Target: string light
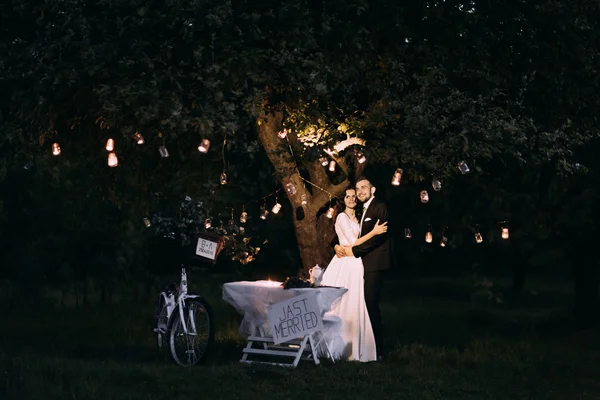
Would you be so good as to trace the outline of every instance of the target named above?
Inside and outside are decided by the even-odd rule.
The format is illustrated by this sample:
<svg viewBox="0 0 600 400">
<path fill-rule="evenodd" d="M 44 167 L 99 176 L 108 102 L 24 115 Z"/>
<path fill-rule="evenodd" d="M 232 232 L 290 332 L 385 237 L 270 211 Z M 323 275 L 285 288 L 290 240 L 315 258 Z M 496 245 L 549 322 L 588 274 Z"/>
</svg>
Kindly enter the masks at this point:
<svg viewBox="0 0 600 400">
<path fill-rule="evenodd" d="M 326 214 L 326 217 L 330 219 L 333 217 L 335 211 L 331 204 L 332 199 L 330 194 L 329 203 L 329 208 Z"/>
<path fill-rule="evenodd" d="M 117 167 L 118 165 L 118 159 L 116 153 L 112 152 L 111 151 L 108 155 L 108 160 L 107 162 L 109 167 Z"/>
<path fill-rule="evenodd" d="M 142 135 L 138 132 L 137 131 L 134 135 L 134 141 L 135 139 L 138 145 L 144 144 L 144 139 Z"/>
<path fill-rule="evenodd" d="M 440 246 L 442 247 L 446 247 L 448 240 L 448 239 L 445 234 L 447 227 L 444 227 L 442 233 L 442 237 L 440 242 Z"/>
<path fill-rule="evenodd" d="M 206 139 L 203 139 L 198 147 L 198 151 L 202 153 L 207 153 L 209 149 L 210 145 L 210 140 Z"/>
<path fill-rule="evenodd" d="M 246 211 L 245 210 L 245 205 L 242 205 L 242 212 L 239 219 L 242 224 L 247 222 L 248 215 Z"/>
<path fill-rule="evenodd" d="M 432 186 L 435 192 L 436 191 L 440 191 L 442 188 L 442 182 L 438 179 L 434 177 L 432 181 Z"/>
<path fill-rule="evenodd" d="M 400 185 L 403 173 L 403 169 L 401 168 L 397 168 L 393 175 L 392 180 L 392 185 L 397 186 L 399 186 Z"/>
<path fill-rule="evenodd" d="M 330 172 L 334 172 L 335 170 L 336 162 L 333 160 L 332 159 L 329 163 L 329 170 Z"/>
<path fill-rule="evenodd" d="M 410 228 L 405 228 L 404 231 L 405 238 L 408 239 L 412 238 L 412 233 Z"/>
<path fill-rule="evenodd" d="M 285 139 L 287 136 L 288 132 L 286 128 L 282 129 L 284 130 L 279 131 L 278 136 L 280 137 L 278 138 Z"/>
<path fill-rule="evenodd" d="M 57 156 L 61 154 L 61 149 L 59 145 L 59 143 L 55 142 L 52 146 L 52 154 L 55 156 Z"/>
<path fill-rule="evenodd" d="M 479 225 L 476 225 L 476 229 L 475 238 L 476 243 L 478 243 L 478 244 L 483 242 L 483 239 L 482 235 L 479 230 Z"/>
<path fill-rule="evenodd" d="M 359 152 L 357 154 L 357 159 L 360 164 L 362 164 L 366 162 L 366 158 L 364 154 L 365 153 Z"/>
<path fill-rule="evenodd" d="M 109 138 L 106 143 L 106 147 L 105 147 L 107 151 L 112 152 L 114 149 L 114 139 L 110 138 Z"/>
<path fill-rule="evenodd" d="M 420 193 L 420 199 L 421 203 L 426 204 L 429 202 L 429 196 L 427 191 L 426 190 L 422 190 Z"/>
<path fill-rule="evenodd" d="M 509 239 L 509 233 L 508 222 L 506 221 L 502 221 L 498 223 L 501 224 L 501 237 L 504 241 L 505 240 Z"/>
<path fill-rule="evenodd" d="M 282 206 L 278 201 L 278 197 L 276 194 L 275 202 L 276 202 L 271 211 L 274 213 L 272 214 L 278 214 L 282 207 Z"/>
<path fill-rule="evenodd" d="M 425 241 L 428 243 L 432 243 L 433 236 L 431 230 L 431 225 L 429 225 L 428 228 L 428 230 L 425 236 Z"/>
</svg>

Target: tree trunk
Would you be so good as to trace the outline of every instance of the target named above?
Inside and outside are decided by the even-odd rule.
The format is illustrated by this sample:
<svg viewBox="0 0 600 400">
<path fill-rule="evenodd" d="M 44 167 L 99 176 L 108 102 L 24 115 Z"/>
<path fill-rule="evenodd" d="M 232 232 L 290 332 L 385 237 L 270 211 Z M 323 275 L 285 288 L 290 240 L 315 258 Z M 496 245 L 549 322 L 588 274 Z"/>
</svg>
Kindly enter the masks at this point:
<svg viewBox="0 0 600 400">
<path fill-rule="evenodd" d="M 333 253 L 330 244 L 334 234 L 333 221 L 322 214 L 322 210 L 329 202 L 331 197 L 338 196 L 345 190 L 349 183 L 347 178 L 340 183 L 334 184 L 330 181 L 323 167 L 318 160 L 308 161 L 293 156 L 289 148 L 298 145 L 297 136 L 292 132 L 288 132 L 287 139 L 278 138 L 278 132 L 283 129 L 283 112 L 275 111 L 258 117 L 257 122 L 258 137 L 272 165 L 293 209 L 294 227 L 305 274 L 316 264 L 326 266 Z M 306 169 L 311 183 L 306 183 L 297 169 L 301 166 Z M 291 195 L 284 189 L 288 183 L 292 183 L 296 189 L 296 193 Z M 342 158 L 335 158 L 339 167 L 347 172 L 347 166 Z M 306 196 L 307 204 L 302 205 L 302 195 Z M 307 185 L 313 186 L 309 192 Z"/>
</svg>

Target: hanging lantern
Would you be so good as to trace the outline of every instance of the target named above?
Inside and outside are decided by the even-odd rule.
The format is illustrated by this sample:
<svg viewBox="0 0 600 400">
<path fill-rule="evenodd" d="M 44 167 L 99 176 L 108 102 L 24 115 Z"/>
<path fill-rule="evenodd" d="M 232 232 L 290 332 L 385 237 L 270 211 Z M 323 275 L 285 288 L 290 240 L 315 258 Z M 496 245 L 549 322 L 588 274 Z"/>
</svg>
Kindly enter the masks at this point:
<svg viewBox="0 0 600 400">
<path fill-rule="evenodd" d="M 442 247 L 446 247 L 446 246 L 448 239 L 446 236 L 443 236 L 440 242 L 440 246 Z"/>
<path fill-rule="evenodd" d="M 321 157 L 319 160 L 322 166 L 327 166 L 328 162 L 327 158 L 325 157 Z"/>
<path fill-rule="evenodd" d="M 160 146 L 159 148 L 159 152 L 162 158 L 167 158 L 169 157 L 169 153 L 165 146 Z"/>
<path fill-rule="evenodd" d="M 405 228 L 404 231 L 405 238 L 408 239 L 412 238 L 412 236 L 411 229 L 409 228 Z"/>
<path fill-rule="evenodd" d="M 333 160 L 332 159 L 329 163 L 329 171 L 334 172 L 335 170 L 336 162 Z"/>
<path fill-rule="evenodd" d="M 329 208 L 326 214 L 326 217 L 330 219 L 333 218 L 334 213 L 335 211 L 333 207 L 329 207 Z"/>
<path fill-rule="evenodd" d="M 429 202 L 429 196 L 427 191 L 426 190 L 422 190 L 420 193 L 420 199 L 421 203 L 425 204 Z"/>
<path fill-rule="evenodd" d="M 198 148 L 198 151 L 202 153 L 207 153 L 210 146 L 210 140 L 206 139 L 202 139 L 201 143 Z"/>
<path fill-rule="evenodd" d="M 362 152 L 358 152 L 357 155 L 357 159 L 360 164 L 364 164 L 362 163 L 366 162 L 366 158 L 364 154 Z"/>
<path fill-rule="evenodd" d="M 52 154 L 55 156 L 57 156 L 61 154 L 61 150 L 59 145 L 56 141 L 52 146 Z"/>
<path fill-rule="evenodd" d="M 260 217 L 261 219 L 266 220 L 267 216 L 269 212 L 264 206 L 260 208 L 262 209 L 261 210 Z"/>
<path fill-rule="evenodd" d="M 143 220 L 146 227 L 150 227 L 151 226 L 151 222 L 149 218 L 145 217 L 144 216 Z"/>
<path fill-rule="evenodd" d="M 306 205 L 307 203 L 307 196 L 306 194 L 302 194 L 301 197 L 301 203 L 302 205 Z"/>
<path fill-rule="evenodd" d="M 243 234 L 245 232 L 245 228 L 242 226 L 240 226 L 239 229 L 240 234 Z"/>
<path fill-rule="evenodd" d="M 226 185 L 227 183 L 227 174 L 225 172 L 222 172 L 221 176 L 220 174 L 220 184 L 222 185 Z"/>
<path fill-rule="evenodd" d="M 425 236 L 425 241 L 428 243 L 432 243 L 433 235 L 432 237 L 432 232 L 430 231 L 428 231 Z"/>
<path fill-rule="evenodd" d="M 392 181 L 392 185 L 397 186 L 399 186 L 400 185 L 403 173 L 403 169 L 401 168 L 397 168 L 393 176 Z"/>
<path fill-rule="evenodd" d="M 475 233 L 475 237 L 476 243 L 482 243 L 483 241 L 483 240 L 482 236 L 480 232 L 476 232 L 478 233 Z"/>
<path fill-rule="evenodd" d="M 204 226 L 205 224 L 205 229 L 210 229 L 212 225 L 211 226 L 211 221 L 208 217 L 206 220 L 205 218 Z"/>
<path fill-rule="evenodd" d="M 504 226 L 506 227 L 502 227 L 501 236 L 503 240 L 509 239 L 509 231 L 508 227 Z"/>
<path fill-rule="evenodd" d="M 468 166 L 465 161 L 460 161 L 457 166 L 459 170 L 463 175 L 469 173 L 470 171 L 469 167 Z"/>
<path fill-rule="evenodd" d="M 134 135 L 134 139 L 135 139 L 138 145 L 144 144 L 144 139 L 142 135 L 138 132 L 137 131 Z"/>
<path fill-rule="evenodd" d="M 106 143 L 106 150 L 110 152 L 112 152 L 114 149 L 114 140 L 111 138 L 109 138 Z"/>
<path fill-rule="evenodd" d="M 118 165 L 118 160 L 117 156 L 114 152 L 110 152 L 108 155 L 108 166 L 111 167 L 117 167 Z"/>
<path fill-rule="evenodd" d="M 280 137 L 278 138 L 285 139 L 286 137 L 288 132 L 286 128 L 282 129 L 284 130 L 279 131 L 278 136 Z"/>
<path fill-rule="evenodd" d="M 285 185 L 286 190 L 289 195 L 292 196 L 296 194 L 296 188 L 294 184 L 290 182 Z"/>
<path fill-rule="evenodd" d="M 432 186 L 435 192 L 436 191 L 440 191 L 442 187 L 442 183 L 439 179 L 435 178 L 433 178 L 432 182 Z"/>
<path fill-rule="evenodd" d="M 276 203 L 273 207 L 271 211 L 275 214 L 276 214 L 281 210 L 282 206 L 280 203 L 276 202 Z"/>
<path fill-rule="evenodd" d="M 248 216 L 247 212 L 243 211 L 240 216 L 240 223 L 246 223 L 247 221 Z"/>
</svg>

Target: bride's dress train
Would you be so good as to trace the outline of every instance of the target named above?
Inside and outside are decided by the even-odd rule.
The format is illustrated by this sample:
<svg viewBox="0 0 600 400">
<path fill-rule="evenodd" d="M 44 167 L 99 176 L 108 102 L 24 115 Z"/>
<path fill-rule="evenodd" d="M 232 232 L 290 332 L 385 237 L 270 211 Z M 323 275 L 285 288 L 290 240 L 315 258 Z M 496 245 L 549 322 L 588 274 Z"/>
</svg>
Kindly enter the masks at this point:
<svg viewBox="0 0 600 400">
<path fill-rule="evenodd" d="M 376 360 L 376 348 L 374 336 L 364 298 L 364 268 L 361 258 L 345 257 L 339 258 L 334 256 L 323 275 L 321 285 L 328 286 L 344 287 L 348 290 L 337 303 L 330 312 L 326 314 L 326 318 L 337 317 L 341 319 L 339 337 L 326 337 L 327 341 L 334 357 L 344 360 L 367 362 Z M 345 213 L 340 213 L 336 219 L 335 228 L 341 246 L 351 246 L 357 240 L 359 233 L 359 225 L 357 221 L 353 220 Z"/>
</svg>

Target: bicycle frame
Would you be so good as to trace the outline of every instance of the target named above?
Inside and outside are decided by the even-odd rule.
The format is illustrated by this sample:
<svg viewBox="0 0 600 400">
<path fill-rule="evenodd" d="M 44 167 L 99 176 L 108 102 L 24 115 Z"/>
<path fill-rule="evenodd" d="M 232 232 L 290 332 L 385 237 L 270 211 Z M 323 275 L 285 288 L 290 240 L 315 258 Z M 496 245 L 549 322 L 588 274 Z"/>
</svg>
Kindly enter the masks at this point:
<svg viewBox="0 0 600 400">
<path fill-rule="evenodd" d="M 173 316 L 173 312 L 177 307 L 183 330 L 187 335 L 188 330 L 184 316 L 185 300 L 188 298 L 197 298 L 201 296 L 193 294 L 188 294 L 187 285 L 187 275 L 184 267 L 182 267 L 181 277 L 178 295 L 175 302 L 175 297 L 172 293 L 168 295 L 164 290 L 161 294 L 165 300 L 167 307 L 167 315 L 168 321 L 167 326 L 167 330 L 171 329 L 174 320 Z M 195 333 L 195 326 L 192 328 Z"/>
</svg>

